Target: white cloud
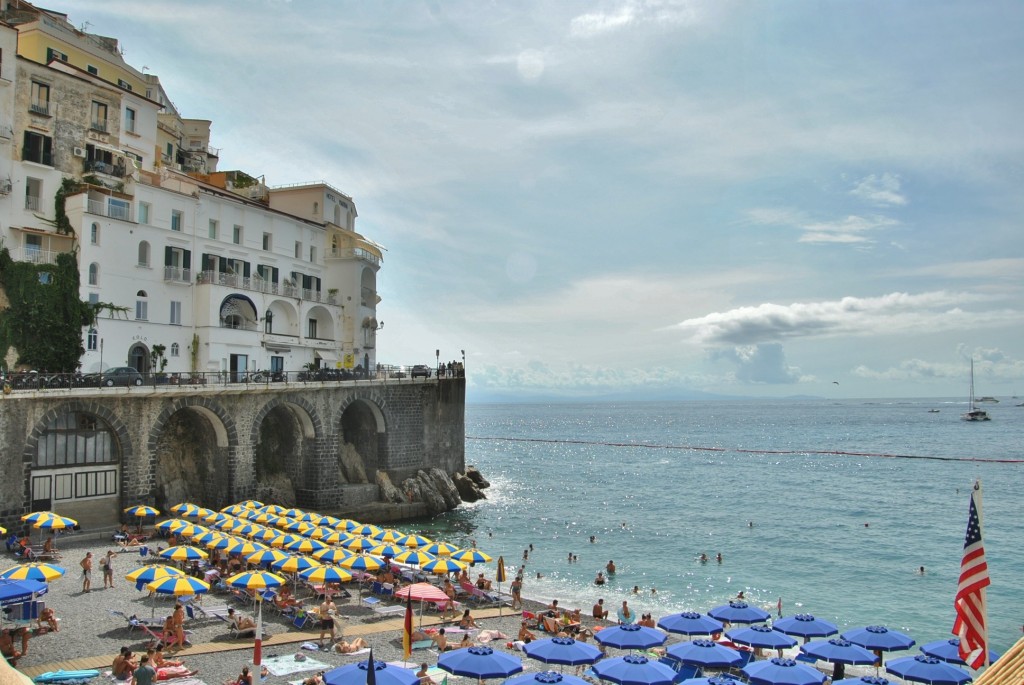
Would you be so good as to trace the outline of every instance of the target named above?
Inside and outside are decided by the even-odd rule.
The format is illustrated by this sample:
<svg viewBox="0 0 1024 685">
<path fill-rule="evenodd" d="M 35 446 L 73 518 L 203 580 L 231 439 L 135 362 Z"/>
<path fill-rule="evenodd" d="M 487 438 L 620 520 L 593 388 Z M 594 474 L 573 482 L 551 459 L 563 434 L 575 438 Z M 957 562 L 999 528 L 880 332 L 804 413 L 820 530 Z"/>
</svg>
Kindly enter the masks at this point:
<svg viewBox="0 0 1024 685">
<path fill-rule="evenodd" d="M 570 22 L 570 35 L 579 38 L 592 38 L 633 26 L 647 25 L 670 26 L 689 25 L 695 23 L 701 16 L 697 3 L 692 0 L 631 0 L 609 11 L 597 11 L 576 16 Z"/>
<path fill-rule="evenodd" d="M 724 350 L 719 350 L 712 353 L 712 358 L 725 360 L 733 363 L 738 367 L 734 376 L 739 382 L 762 384 L 791 384 L 810 379 L 802 379 L 799 368 L 787 365 L 782 345 L 778 343 L 739 346 Z"/>
<path fill-rule="evenodd" d="M 880 175 L 872 174 L 856 182 L 850 194 L 877 206 L 889 206 L 896 205 L 901 206 L 907 204 L 907 199 L 901 192 L 901 181 L 899 176 L 887 172 Z"/>
<path fill-rule="evenodd" d="M 749 221 L 754 224 L 780 226 L 794 228 L 802 232 L 797 242 L 806 243 L 840 243 L 853 244 L 874 242 L 871 233 L 901 225 L 897 220 L 879 215 L 864 216 L 850 215 L 840 219 L 829 221 L 811 220 L 804 212 L 791 208 L 758 207 L 747 210 L 746 214 Z"/>
<path fill-rule="evenodd" d="M 888 335 L 911 332 L 922 333 L 992 326 L 1008 326 L 1024 322 L 1024 315 L 1018 310 L 982 311 L 964 311 L 961 306 L 985 302 L 988 298 L 976 295 L 938 291 L 915 295 L 898 292 L 875 298 L 844 297 L 840 300 L 782 305 L 767 303 L 752 307 L 742 307 L 686 320 L 674 327 L 688 334 L 691 340 L 701 344 L 714 345 L 723 344 L 746 345 L 790 339 L 831 336 Z"/>
<path fill-rule="evenodd" d="M 572 19 L 570 23 L 570 35 L 577 37 L 589 38 L 614 31 L 629 25 L 636 19 L 635 9 L 631 4 L 627 4 L 610 13 L 606 12 L 596 12 L 580 15 Z"/>
<path fill-rule="evenodd" d="M 965 346 L 959 346 L 958 351 L 963 360 L 953 363 L 936 363 L 915 358 L 903 361 L 896 365 L 883 370 L 876 370 L 862 364 L 851 370 L 853 375 L 866 379 L 892 382 L 915 381 L 929 381 L 937 379 L 961 380 L 967 382 L 967 359 L 973 357 L 975 361 L 975 377 L 983 382 L 985 378 L 998 379 L 1001 383 L 1007 380 L 1024 379 L 1024 360 L 1011 359 L 1000 350 L 991 348 L 970 350 Z"/>
</svg>

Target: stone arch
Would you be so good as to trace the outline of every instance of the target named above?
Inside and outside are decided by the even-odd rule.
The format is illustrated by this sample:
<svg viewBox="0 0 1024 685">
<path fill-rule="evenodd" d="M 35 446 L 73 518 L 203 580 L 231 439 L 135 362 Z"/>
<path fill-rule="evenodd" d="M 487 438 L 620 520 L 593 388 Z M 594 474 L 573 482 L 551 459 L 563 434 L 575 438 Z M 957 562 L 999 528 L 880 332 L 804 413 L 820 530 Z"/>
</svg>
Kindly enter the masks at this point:
<svg viewBox="0 0 1024 685">
<path fill-rule="evenodd" d="M 387 421 L 385 401 L 376 391 L 353 393 L 340 404 L 335 420 L 337 431 L 339 480 L 344 483 L 375 483 L 376 471 L 386 468 L 387 461 Z"/>
<path fill-rule="evenodd" d="M 188 397 L 177 399 L 167 405 L 154 423 L 148 442 L 153 489 L 154 506 L 164 508 L 181 501 L 190 501 L 212 508 L 219 508 L 229 503 L 240 486 L 235 458 L 239 442 L 235 422 L 219 403 L 204 397 Z"/>
<path fill-rule="evenodd" d="M 278 396 L 270 400 L 256 413 L 251 428 L 250 443 L 253 447 L 253 479 L 256 489 L 254 494 L 256 498 L 293 507 L 297 502 L 297 490 L 316 490 L 323 474 L 318 471 L 316 458 L 318 441 L 323 435 L 323 427 L 318 413 L 310 403 L 300 396 Z"/>
</svg>

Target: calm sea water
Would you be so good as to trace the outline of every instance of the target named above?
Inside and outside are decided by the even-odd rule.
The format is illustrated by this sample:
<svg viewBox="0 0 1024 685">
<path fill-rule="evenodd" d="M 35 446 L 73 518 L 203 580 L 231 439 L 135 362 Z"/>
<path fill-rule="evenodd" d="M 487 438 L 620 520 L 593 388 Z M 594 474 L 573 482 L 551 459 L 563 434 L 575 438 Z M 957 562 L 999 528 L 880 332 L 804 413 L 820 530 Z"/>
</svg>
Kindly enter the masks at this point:
<svg viewBox="0 0 1024 685">
<path fill-rule="evenodd" d="M 614 609 L 625 598 L 638 610 L 659 616 L 688 609 L 704 611 L 744 592 L 750 601 L 773 610 L 781 597 L 785 614 L 809 612 L 838 623 L 842 629 L 878 623 L 909 632 L 920 644 L 949 636 L 971 486 L 980 477 L 984 488 L 984 532 L 992 583 L 988 596 L 992 646 L 1004 650 L 1020 637 L 1024 618 L 1024 409 L 1007 402 L 988 406 L 994 421 L 981 425 L 959 421 L 963 401 L 775 401 L 467 406 L 467 464 L 475 464 L 493 484 L 486 500 L 419 525 L 423 530 L 465 542 L 472 538 L 493 556 L 503 555 L 511 573 L 531 543 L 524 595 L 588 610 L 599 595 Z M 611 558 L 619 571 L 602 589 L 593 585 L 593 577 Z M 905 454 L 929 459 L 867 456 L 863 453 Z M 1017 464 L 953 459 L 1021 460 Z"/>
</svg>

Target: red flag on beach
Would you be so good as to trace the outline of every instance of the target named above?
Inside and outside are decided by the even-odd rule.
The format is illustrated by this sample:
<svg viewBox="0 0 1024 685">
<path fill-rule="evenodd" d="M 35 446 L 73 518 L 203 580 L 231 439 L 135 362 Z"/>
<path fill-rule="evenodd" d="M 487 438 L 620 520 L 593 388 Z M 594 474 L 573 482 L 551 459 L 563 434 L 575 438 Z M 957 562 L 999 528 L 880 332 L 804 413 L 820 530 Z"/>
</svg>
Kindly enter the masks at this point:
<svg viewBox="0 0 1024 685">
<path fill-rule="evenodd" d="M 981 481 L 975 483 L 971 497 L 968 522 L 958 587 L 955 599 L 956 618 L 952 632 L 959 637 L 959 656 L 975 670 L 989 664 L 986 618 L 987 613 L 985 588 L 991 583 L 987 566 L 982 535 L 981 512 Z"/>
<path fill-rule="evenodd" d="M 404 620 L 403 631 L 403 657 L 406 661 L 410 658 L 412 649 L 413 615 L 411 600 L 411 592 L 407 597 L 407 603 Z"/>
</svg>

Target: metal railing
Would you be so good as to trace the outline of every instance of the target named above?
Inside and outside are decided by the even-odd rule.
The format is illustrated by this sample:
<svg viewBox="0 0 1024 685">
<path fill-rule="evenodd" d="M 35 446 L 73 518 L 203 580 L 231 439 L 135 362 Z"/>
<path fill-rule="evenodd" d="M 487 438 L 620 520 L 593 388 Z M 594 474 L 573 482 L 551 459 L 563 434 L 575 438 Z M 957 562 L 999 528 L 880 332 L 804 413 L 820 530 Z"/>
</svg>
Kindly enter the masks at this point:
<svg viewBox="0 0 1024 685">
<path fill-rule="evenodd" d="M 25 200 L 25 209 L 33 211 L 39 211 L 41 206 L 41 198 L 37 196 L 26 195 Z"/>
<path fill-rule="evenodd" d="M 164 281 L 185 282 L 191 282 L 192 278 L 192 271 L 193 270 L 170 266 L 164 266 Z"/>
<path fill-rule="evenodd" d="M 84 167 L 86 171 L 93 171 L 120 178 L 123 178 L 126 174 L 126 169 L 124 165 L 116 165 L 101 161 L 95 160 L 86 160 Z"/>
<path fill-rule="evenodd" d="M 354 258 L 361 259 L 375 265 L 380 265 L 381 260 L 378 256 L 362 248 L 332 248 L 328 254 L 328 258 L 340 259 L 349 258 Z"/>
<path fill-rule="evenodd" d="M 108 131 L 107 121 L 92 121 L 90 125 L 91 129 L 105 133 Z"/>
<path fill-rule="evenodd" d="M 10 254 L 13 261 L 18 262 L 26 262 L 36 264 L 55 264 L 57 255 L 62 254 L 64 251 L 49 250 L 45 250 L 28 247 L 23 248 L 17 247 L 10 250 Z"/>
<path fill-rule="evenodd" d="M 197 283 L 201 285 L 218 285 L 267 294 L 271 294 L 297 298 L 313 302 L 319 302 L 333 305 L 337 303 L 337 296 L 328 294 L 322 291 L 300 288 L 286 282 L 277 283 L 258 277 L 245 277 L 238 274 L 209 270 L 198 272 Z"/>
<path fill-rule="evenodd" d="M 87 210 L 89 213 L 127 221 L 131 221 L 131 206 L 114 205 L 100 200 L 88 199 Z"/>
<path fill-rule="evenodd" d="M 50 107 L 49 103 L 31 103 L 29 106 L 30 111 L 33 113 L 48 116 L 50 115 Z"/>
</svg>

